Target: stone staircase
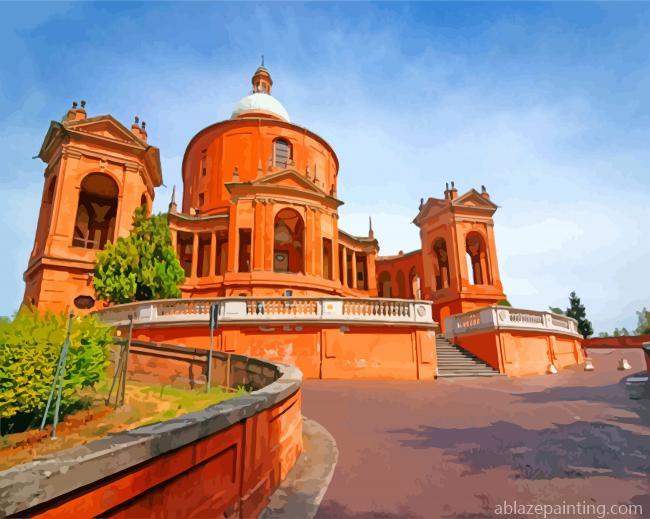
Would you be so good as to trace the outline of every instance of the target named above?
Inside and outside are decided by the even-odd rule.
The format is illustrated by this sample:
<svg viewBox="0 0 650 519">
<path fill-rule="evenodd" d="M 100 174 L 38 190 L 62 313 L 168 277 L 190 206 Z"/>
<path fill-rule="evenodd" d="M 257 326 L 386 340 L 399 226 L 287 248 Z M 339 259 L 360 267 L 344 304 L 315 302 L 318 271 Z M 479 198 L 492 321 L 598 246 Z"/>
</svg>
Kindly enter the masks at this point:
<svg viewBox="0 0 650 519">
<path fill-rule="evenodd" d="M 438 377 L 469 377 L 500 376 L 500 373 L 485 362 L 461 347 L 452 343 L 442 335 L 437 335 L 436 340 L 436 345 L 438 368 Z"/>
</svg>

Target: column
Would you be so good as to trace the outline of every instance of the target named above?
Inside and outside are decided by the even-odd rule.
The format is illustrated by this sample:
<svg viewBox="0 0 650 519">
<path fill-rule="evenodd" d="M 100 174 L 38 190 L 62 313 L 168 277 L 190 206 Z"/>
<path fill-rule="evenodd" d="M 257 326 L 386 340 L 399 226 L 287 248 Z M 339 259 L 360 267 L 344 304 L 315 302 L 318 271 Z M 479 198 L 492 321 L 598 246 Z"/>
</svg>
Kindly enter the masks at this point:
<svg viewBox="0 0 650 519">
<path fill-rule="evenodd" d="M 216 267 L 217 245 L 217 235 L 216 231 L 211 231 L 210 253 L 209 276 L 216 276 Z"/>
<path fill-rule="evenodd" d="M 171 244 L 174 251 L 178 256 L 177 243 L 177 230 L 175 229 L 170 229 L 171 240 Z"/>
<path fill-rule="evenodd" d="M 343 279 L 343 286 L 348 287 L 348 282 L 347 275 L 348 271 L 347 266 L 347 250 L 345 246 L 343 246 L 341 251 L 342 257 Z"/>
<path fill-rule="evenodd" d="M 239 239 L 237 229 L 237 206 L 233 205 L 230 209 L 230 214 L 228 232 L 228 253 L 226 267 L 227 272 L 237 272 L 237 251 Z"/>
<path fill-rule="evenodd" d="M 253 202 L 254 215 L 253 234 L 254 247 L 253 247 L 252 270 L 264 270 L 264 258 L 267 253 L 264 246 L 264 232 L 265 228 L 264 223 L 264 206 L 259 201 L 255 200 Z"/>
<path fill-rule="evenodd" d="M 192 261 L 191 268 L 191 277 L 196 279 L 197 275 L 198 255 L 199 238 L 198 233 L 194 232 L 193 235 Z"/>
<path fill-rule="evenodd" d="M 366 255 L 366 271 L 367 281 L 366 285 L 369 292 L 376 294 L 377 288 L 375 257 L 375 252 Z"/>
<path fill-rule="evenodd" d="M 264 263 L 264 270 L 269 271 L 273 271 L 274 240 L 274 218 L 273 214 L 274 206 L 269 200 L 264 200 L 264 237 L 263 237 L 265 246 Z"/>
<path fill-rule="evenodd" d="M 357 289 L 357 281 L 358 283 L 357 274 L 357 268 L 356 251 L 352 250 L 352 288 Z"/>
<path fill-rule="evenodd" d="M 340 280 L 339 264 L 339 260 L 338 223 L 338 219 L 336 215 L 332 215 L 332 226 L 333 230 L 332 241 L 332 254 L 333 280 Z"/>
<path fill-rule="evenodd" d="M 313 213 L 310 207 L 305 207 L 305 231 L 304 248 L 305 274 L 310 275 L 314 273 L 314 257 L 313 250 L 314 252 L 313 242 L 314 238 L 313 227 Z"/>
<path fill-rule="evenodd" d="M 481 277 L 481 284 L 488 285 L 490 284 L 490 275 L 488 269 L 487 261 L 485 252 L 481 252 L 480 255 Z"/>
<path fill-rule="evenodd" d="M 313 223 L 314 227 L 314 256 L 315 262 L 314 275 L 322 277 L 323 275 L 323 244 L 321 228 L 321 221 L 322 215 L 317 209 L 314 213 Z"/>
</svg>

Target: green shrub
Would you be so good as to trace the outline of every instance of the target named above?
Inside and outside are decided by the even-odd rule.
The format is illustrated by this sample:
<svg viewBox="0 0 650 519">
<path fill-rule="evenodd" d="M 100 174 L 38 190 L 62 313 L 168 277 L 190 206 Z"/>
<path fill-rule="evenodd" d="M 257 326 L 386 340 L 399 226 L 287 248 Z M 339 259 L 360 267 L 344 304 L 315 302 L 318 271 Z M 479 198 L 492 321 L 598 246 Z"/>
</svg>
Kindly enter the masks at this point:
<svg viewBox="0 0 650 519">
<path fill-rule="evenodd" d="M 119 237 L 115 244 L 108 244 L 104 250 L 98 253 L 93 282 L 97 298 L 115 304 L 156 299 L 177 298 L 181 296 L 179 286 L 185 281 L 185 275 L 172 245 L 167 215 L 163 214 L 147 217 L 145 208 L 141 207 L 135 211 L 132 229 L 128 237 Z"/>
<path fill-rule="evenodd" d="M 41 314 L 36 310 L 23 307 L 12 321 L 0 322 L 0 419 L 2 423 L 2 433 L 25 428 L 41 419 L 53 380 L 67 329 L 67 315 Z M 112 328 L 101 323 L 92 315 L 73 319 L 70 347 L 66 361 L 66 373 L 63 386 L 61 406 L 63 414 L 76 408 L 83 402 L 78 393 L 79 389 L 93 386 L 104 377 L 108 363 L 108 352 L 113 334 Z"/>
<path fill-rule="evenodd" d="M 498 307 L 499 306 L 511 307 L 512 306 L 508 300 L 506 299 L 504 299 L 497 302 Z"/>
</svg>

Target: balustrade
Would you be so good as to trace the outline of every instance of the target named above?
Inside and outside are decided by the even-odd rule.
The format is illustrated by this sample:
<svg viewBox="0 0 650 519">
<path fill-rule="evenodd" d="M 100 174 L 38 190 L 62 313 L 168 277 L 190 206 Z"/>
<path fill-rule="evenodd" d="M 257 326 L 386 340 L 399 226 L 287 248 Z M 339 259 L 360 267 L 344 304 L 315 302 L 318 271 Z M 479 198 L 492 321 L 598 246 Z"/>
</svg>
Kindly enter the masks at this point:
<svg viewBox="0 0 650 519">
<path fill-rule="evenodd" d="M 558 332 L 577 336 L 577 327 L 575 319 L 549 312 L 542 312 L 530 310 L 496 306 L 490 306 L 461 314 L 450 316 L 445 319 L 445 336 L 451 337 L 500 329 L 511 329 L 542 330 L 548 332 Z"/>
<path fill-rule="evenodd" d="M 230 298 L 162 300 L 119 305 L 96 312 L 103 320 L 115 325 L 125 325 L 132 315 L 135 324 L 193 321 L 208 321 L 211 304 L 219 304 L 219 320 L 226 322 L 255 321 L 344 321 L 396 323 L 420 323 L 434 326 L 430 302 L 379 298 L 288 298 Z"/>
</svg>

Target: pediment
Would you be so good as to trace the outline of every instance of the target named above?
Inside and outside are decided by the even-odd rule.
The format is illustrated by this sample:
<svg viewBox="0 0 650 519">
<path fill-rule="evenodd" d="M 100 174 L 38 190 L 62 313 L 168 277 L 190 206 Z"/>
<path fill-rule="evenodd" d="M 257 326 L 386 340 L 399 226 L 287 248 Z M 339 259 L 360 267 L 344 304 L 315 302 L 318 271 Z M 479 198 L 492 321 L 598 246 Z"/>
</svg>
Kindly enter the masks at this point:
<svg viewBox="0 0 650 519">
<path fill-rule="evenodd" d="M 474 189 L 472 189 L 451 203 L 456 207 L 463 207 L 479 209 L 486 209 L 493 210 L 497 209 L 497 206 L 487 198 L 482 195 Z"/>
<path fill-rule="evenodd" d="M 330 196 L 319 186 L 294 169 L 288 169 L 263 177 L 252 182 L 252 185 L 257 186 L 265 186 L 284 187 L 308 191 L 326 196 Z"/>
<path fill-rule="evenodd" d="M 64 123 L 66 130 L 70 132 L 89 135 L 133 146 L 144 148 L 144 143 L 129 130 L 110 115 L 106 115 L 77 121 L 68 122 Z"/>
</svg>

